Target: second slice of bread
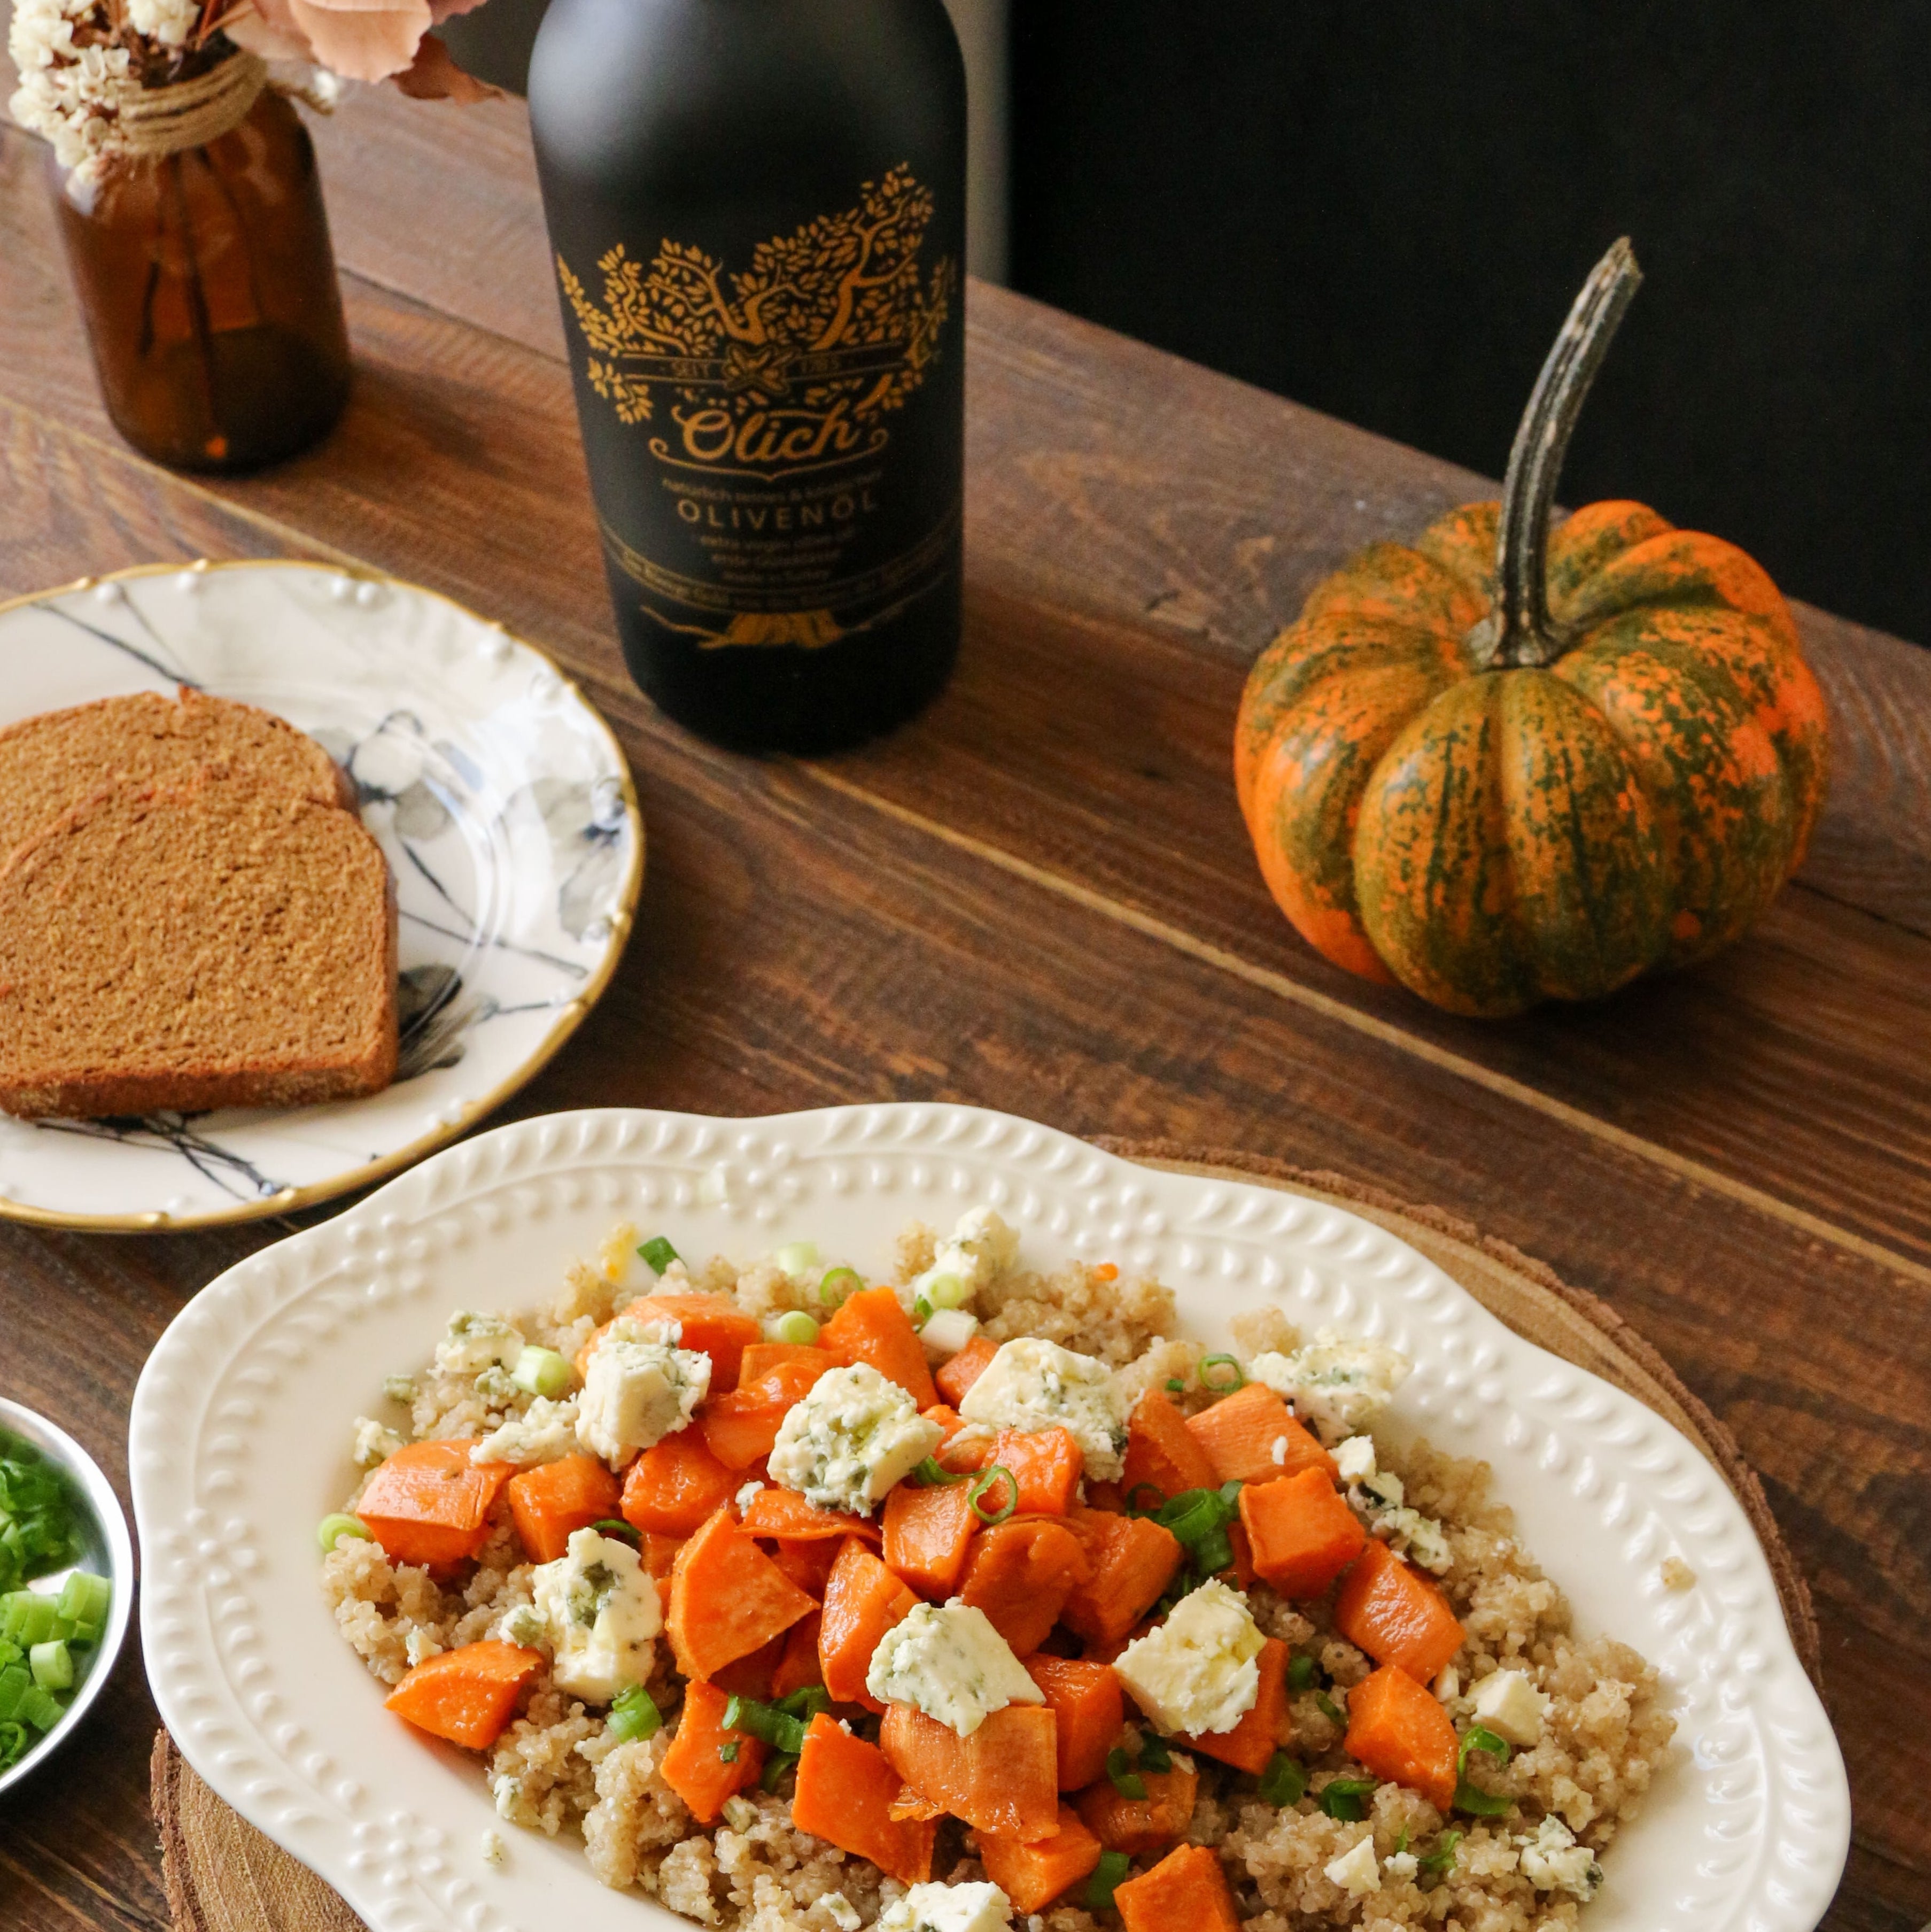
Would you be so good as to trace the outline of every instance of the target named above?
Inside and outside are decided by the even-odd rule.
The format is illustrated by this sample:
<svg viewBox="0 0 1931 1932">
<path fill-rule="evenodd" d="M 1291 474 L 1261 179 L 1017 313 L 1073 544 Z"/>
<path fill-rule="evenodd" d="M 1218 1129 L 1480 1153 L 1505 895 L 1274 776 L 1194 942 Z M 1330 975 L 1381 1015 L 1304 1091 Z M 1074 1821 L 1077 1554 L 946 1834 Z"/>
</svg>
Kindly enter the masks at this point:
<svg viewBox="0 0 1931 1932">
<path fill-rule="evenodd" d="M 286 1106 L 368 1094 L 394 1078 L 397 1052 L 395 914 L 388 868 L 374 840 L 352 812 L 218 772 L 166 784 L 120 784 L 95 794 L 27 839 L 0 872 L 0 1108 L 18 1114 L 94 1117 L 234 1106 Z"/>
<path fill-rule="evenodd" d="M 323 748 L 284 720 L 257 707 L 182 687 L 175 697 L 145 692 L 115 697 L 26 718 L 0 730 L 0 865 L 25 841 L 78 802 L 116 781 L 175 782 L 208 770 L 253 779 L 265 788 L 327 803 L 352 806 L 352 788 Z"/>
</svg>

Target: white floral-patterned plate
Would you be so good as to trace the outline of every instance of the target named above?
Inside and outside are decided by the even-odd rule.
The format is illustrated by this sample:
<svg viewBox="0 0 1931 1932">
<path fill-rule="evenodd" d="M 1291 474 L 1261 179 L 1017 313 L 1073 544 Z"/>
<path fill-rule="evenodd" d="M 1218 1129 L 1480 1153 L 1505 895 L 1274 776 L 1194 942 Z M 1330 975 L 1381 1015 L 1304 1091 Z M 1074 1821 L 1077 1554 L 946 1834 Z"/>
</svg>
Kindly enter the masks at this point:
<svg viewBox="0 0 1931 1932">
<path fill-rule="evenodd" d="M 124 1231 L 195 1228 L 279 1214 L 367 1184 L 450 1140 L 534 1075 L 562 1044 L 609 981 L 628 936 L 643 868 L 643 831 L 622 753 L 595 710 L 541 652 L 439 595 L 377 574 L 297 562 L 257 561 L 131 569 L 0 606 L 0 724 L 103 697 L 190 685 L 274 711 L 319 740 L 355 780 L 363 818 L 387 854 L 399 896 L 402 1052 L 397 1081 L 380 1095 L 290 1110 L 238 1110 L 102 1121 L 28 1121 L 0 1114 L 0 1216 L 66 1226 Z"/>
<path fill-rule="evenodd" d="M 1176 1289 L 1186 1331 L 1222 1348 L 1240 1308 L 1272 1300 L 1309 1330 L 1328 1323 L 1386 1339 L 1415 1360 L 1393 1421 L 1456 1455 L 1486 1457 L 1530 1549 L 1570 1595 L 1582 1630 L 1618 1635 L 1660 1666 L 1681 1726 L 1673 1762 L 1605 1860 L 1606 1887 L 1581 1919 L 1585 1932 L 1813 1932 L 1831 1900 L 1849 1844 L 1845 1769 L 1824 1712 L 1790 1642 L 1768 1564 L 1739 1504 L 1696 1445 L 1629 1396 L 1514 1335 L 1430 1262 L 1386 1231 L 1333 1206 L 1259 1187 L 1139 1168 L 1047 1128 L 964 1106 L 900 1103 L 735 1121 L 630 1109 L 552 1114 L 502 1127 L 441 1154 L 331 1221 L 277 1244 L 228 1271 L 188 1305 L 155 1348 L 134 1396 L 129 1462 L 142 1556 L 144 1658 L 160 1712 L 190 1761 L 224 1800 L 334 1886 L 375 1932 L 667 1932 L 687 1922 L 595 1882 L 578 1843 L 503 1828 L 507 1862 L 486 1864 L 481 1840 L 497 1822 L 475 1760 L 422 1738 L 394 1718 L 319 1600 L 314 1526 L 352 1487 L 352 1419 L 379 1410 L 382 1375 L 420 1364 L 457 1307 L 507 1310 L 540 1300 L 623 1218 L 696 1257 L 722 1251 L 742 1263 L 789 1239 L 814 1239 L 827 1258 L 882 1275 L 905 1221 L 949 1226 L 967 1205 L 991 1203 L 1021 1232 L 1022 1260 L 1047 1268 L 1075 1255 L 1154 1273 Z M 1673 1556 L 1694 1570 L 1693 1588 L 1669 1590 L 1659 1573 Z"/>
</svg>

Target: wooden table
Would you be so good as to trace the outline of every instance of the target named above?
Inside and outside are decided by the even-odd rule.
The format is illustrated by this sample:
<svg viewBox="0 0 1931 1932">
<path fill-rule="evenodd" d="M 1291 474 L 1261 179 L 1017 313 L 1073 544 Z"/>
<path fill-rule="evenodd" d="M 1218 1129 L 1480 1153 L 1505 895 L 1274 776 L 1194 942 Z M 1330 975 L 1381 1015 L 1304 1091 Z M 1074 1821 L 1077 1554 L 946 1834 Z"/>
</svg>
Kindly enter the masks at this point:
<svg viewBox="0 0 1931 1932">
<path fill-rule="evenodd" d="M 1856 1846 L 1831 1926 L 1913 1932 L 1931 1917 L 1931 655 L 1808 609 L 1798 619 L 1836 712 L 1840 772 L 1813 859 L 1756 934 L 1703 970 L 1586 1010 L 1480 1027 L 1342 976 L 1298 943 L 1264 892 L 1238 821 L 1228 770 L 1232 716 L 1247 664 L 1318 577 L 1365 540 L 1405 534 L 1485 486 L 1475 477 L 988 287 L 971 291 L 967 641 L 955 682 L 932 712 L 883 745 L 820 764 L 727 757 L 667 726 L 627 680 L 608 613 L 520 105 L 462 110 L 364 92 L 319 134 L 359 370 L 349 418 L 317 454 L 241 484 L 178 478 L 130 455 L 105 422 L 55 241 L 34 146 L 0 134 L 0 594 L 151 559 L 291 554 L 375 564 L 488 610 L 555 653 L 611 719 L 632 762 L 650 828 L 649 872 L 630 956 L 601 1007 L 513 1112 L 627 1102 L 745 1114 L 862 1099 L 946 1096 L 1011 1110 L 1079 1132 L 1158 1136 L 1283 1156 L 1459 1210 L 1604 1296 L 1655 1343 L 1739 1436 L 1818 1594 L 1830 1690 L 1858 1804 Z M 290 1223 L 190 1236 L 95 1238 L 0 1226 L 0 1389 L 63 1419 L 121 1482 L 126 1414 L 142 1358 L 187 1296 Z M 133 1644 L 84 1739 L 0 1817 L 0 1924 L 11 1930 L 162 1926 L 166 1917 L 145 1778 L 154 1718 Z"/>
</svg>

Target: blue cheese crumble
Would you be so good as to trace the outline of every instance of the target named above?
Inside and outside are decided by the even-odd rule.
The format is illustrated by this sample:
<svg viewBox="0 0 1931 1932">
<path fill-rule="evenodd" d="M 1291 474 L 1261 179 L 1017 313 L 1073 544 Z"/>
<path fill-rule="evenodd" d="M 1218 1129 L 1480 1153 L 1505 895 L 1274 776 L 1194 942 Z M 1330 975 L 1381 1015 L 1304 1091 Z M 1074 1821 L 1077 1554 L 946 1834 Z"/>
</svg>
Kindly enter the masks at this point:
<svg viewBox="0 0 1931 1932">
<path fill-rule="evenodd" d="M 1413 1368 L 1408 1358 L 1383 1343 L 1330 1328 L 1320 1330 L 1314 1342 L 1288 1356 L 1271 1350 L 1254 1358 L 1248 1373 L 1281 1395 L 1330 1449 L 1363 1429 L 1387 1407 Z"/>
<path fill-rule="evenodd" d="M 1537 1688 L 1526 1673 L 1513 1669 L 1493 1672 L 1476 1686 L 1472 1699 L 1474 1718 L 1519 1749 L 1531 1749 L 1540 1743 L 1551 1699 Z"/>
<path fill-rule="evenodd" d="M 403 1438 L 398 1432 L 377 1420 L 358 1415 L 353 1424 L 352 1458 L 358 1467 L 371 1469 L 399 1451 L 403 1446 Z"/>
<path fill-rule="evenodd" d="M 625 1687 L 646 1681 L 653 1664 L 654 1640 L 662 1628 L 661 1608 L 655 1582 L 630 1544 L 586 1528 L 571 1534 L 565 1557 L 536 1568 L 532 1578 L 534 1609 L 542 1617 L 553 1656 L 552 1677 L 557 1688 L 589 1703 L 607 1704 Z"/>
<path fill-rule="evenodd" d="M 770 1479 L 823 1508 L 867 1516 L 890 1490 L 937 1449 L 944 1431 L 922 1416 L 911 1394 L 868 1364 L 860 1364 L 827 1372 L 786 1414 L 767 1462 Z"/>
<path fill-rule="evenodd" d="M 681 1332 L 675 1323 L 640 1322 L 621 1318 L 613 1324 L 589 1358 L 580 1400 L 576 1433 L 584 1448 L 619 1468 L 661 1439 L 685 1428 L 709 1390 L 712 1364 L 709 1355 L 673 1346 Z"/>
<path fill-rule="evenodd" d="M 959 1414 L 967 1423 L 1035 1433 L 1056 1426 L 1066 1428 L 1081 1450 L 1087 1480 L 1116 1481 L 1122 1474 L 1127 1431 L 1125 1403 L 1111 1372 L 1105 1364 L 1045 1340 L 1020 1337 L 1003 1343 L 960 1404 Z"/>
<path fill-rule="evenodd" d="M 947 1278 L 957 1284 L 957 1306 L 970 1303 L 979 1290 L 1011 1269 L 1017 1258 L 1019 1236 L 991 1207 L 979 1206 L 968 1210 L 958 1222 L 952 1234 L 937 1246 L 932 1265 L 898 1289 L 900 1298 L 909 1313 L 922 1297 L 933 1306 L 940 1305 L 932 1291 Z"/>
<path fill-rule="evenodd" d="M 1534 1834 L 1520 1840 L 1519 1863 L 1523 1876 L 1539 1891 L 1566 1891 L 1585 1904 L 1593 1899 L 1603 1882 L 1603 1874 L 1588 1846 L 1579 1844 L 1567 1826 L 1559 1819 L 1550 1816 L 1541 1820 Z"/>
<path fill-rule="evenodd" d="M 526 1468 L 556 1461 L 578 1453 L 579 1403 L 574 1399 L 557 1401 L 538 1396 L 523 1414 L 508 1416 L 501 1425 L 478 1441 L 470 1451 L 472 1463 L 506 1462 Z"/>
<path fill-rule="evenodd" d="M 1365 1434 L 1347 1438 L 1333 1451 L 1350 1506 L 1369 1532 L 1421 1567 L 1438 1575 L 1445 1575 L 1453 1565 L 1452 1552 L 1441 1523 L 1406 1504 L 1404 1485 L 1399 1477 L 1378 1468 L 1373 1439 Z"/>
<path fill-rule="evenodd" d="M 445 1374 L 474 1376 L 493 1367 L 506 1370 L 514 1367 L 525 1345 L 523 1335 L 512 1324 L 497 1316 L 463 1310 L 450 1316 L 444 1337 L 436 1347 L 435 1362 L 437 1370 Z"/>
<path fill-rule="evenodd" d="M 1358 1840 L 1349 1850 L 1328 1863 L 1324 1868 L 1325 1876 L 1353 1898 L 1359 1898 L 1381 1891 L 1381 1883 L 1372 1831 Z"/>
<path fill-rule="evenodd" d="M 1008 1895 L 997 1886 L 985 1881 L 954 1885 L 934 1882 L 916 1885 L 886 1909 L 877 1921 L 877 1932 L 1010 1932 L 1012 1910 Z"/>
<path fill-rule="evenodd" d="M 961 1738 L 971 1736 L 991 1713 L 1014 1703 L 1043 1703 L 1043 1695 L 985 1612 L 955 1598 L 941 1607 L 921 1603 L 880 1640 L 869 1664 L 866 1688 L 879 1701 L 908 1705 L 952 1729 Z"/>
<path fill-rule="evenodd" d="M 1165 1733 L 1196 1736 L 1231 1731 L 1258 1699 L 1258 1657 L 1264 1642 L 1243 1594 L 1213 1578 L 1185 1596 L 1161 1624 L 1123 1649 L 1114 1662 L 1115 1673 L 1155 1726 Z"/>
</svg>

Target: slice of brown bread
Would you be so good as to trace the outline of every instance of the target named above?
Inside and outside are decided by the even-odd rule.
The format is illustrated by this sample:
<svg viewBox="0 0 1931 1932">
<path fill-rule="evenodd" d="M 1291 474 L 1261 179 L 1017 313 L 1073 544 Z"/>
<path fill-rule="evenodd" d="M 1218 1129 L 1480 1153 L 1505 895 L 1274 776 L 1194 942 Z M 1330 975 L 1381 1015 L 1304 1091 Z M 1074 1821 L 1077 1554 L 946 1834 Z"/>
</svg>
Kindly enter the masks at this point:
<svg viewBox="0 0 1931 1932">
<path fill-rule="evenodd" d="M 227 775 L 202 774 L 172 784 L 121 784 L 97 793 L 27 841 L 0 871 L 0 1107 L 16 1114 L 94 1117 L 238 1106 L 287 1106 L 369 1094 L 393 1078 L 397 1052 L 394 907 L 387 866 L 377 844 L 352 812 Z"/>
<path fill-rule="evenodd" d="M 171 782 L 207 770 L 251 778 L 268 789 L 347 806 L 354 802 L 349 782 L 322 747 L 286 721 L 259 708 L 182 687 L 175 698 L 151 692 L 125 695 L 31 717 L 0 730 L 0 862 L 69 808 L 116 780 Z"/>
</svg>

